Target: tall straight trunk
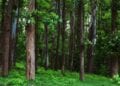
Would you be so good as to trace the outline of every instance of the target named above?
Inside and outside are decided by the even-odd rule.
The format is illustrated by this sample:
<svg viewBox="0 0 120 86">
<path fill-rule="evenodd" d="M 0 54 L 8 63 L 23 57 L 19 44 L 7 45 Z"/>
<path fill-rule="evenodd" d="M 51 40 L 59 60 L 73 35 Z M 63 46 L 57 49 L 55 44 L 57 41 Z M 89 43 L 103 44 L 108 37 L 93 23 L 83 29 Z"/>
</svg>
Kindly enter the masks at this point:
<svg viewBox="0 0 120 86">
<path fill-rule="evenodd" d="M 54 51 L 56 50 L 55 43 L 55 35 L 53 33 L 52 37 L 52 41 L 51 39 L 52 45 L 51 51 L 50 62 L 50 66 L 53 70 L 55 65 L 54 63 L 57 61 L 54 59 L 56 54 Z"/>
<path fill-rule="evenodd" d="M 119 57 L 115 56 L 114 55 L 111 59 L 111 76 L 114 77 L 114 75 L 117 75 L 119 70 Z"/>
<path fill-rule="evenodd" d="M 35 29 L 35 58 L 36 56 L 35 61 L 35 69 L 37 72 L 38 66 L 38 58 L 40 53 L 39 52 L 38 42 L 37 42 L 39 39 L 39 34 L 37 28 L 38 30 L 38 24 L 36 24 L 35 27 L 36 31 Z M 36 19 L 36 21 L 37 21 L 37 20 Z"/>
<path fill-rule="evenodd" d="M 37 15 L 35 18 L 35 58 L 36 56 L 35 61 L 35 69 L 37 72 L 38 67 L 37 63 L 38 65 L 38 59 L 40 52 L 39 54 L 39 50 L 38 43 L 39 45 L 38 40 L 40 39 L 39 36 L 40 36 L 38 30 L 39 22 L 38 24 L 38 19 L 39 19 Z M 35 0 L 35 9 L 38 10 L 38 5 L 37 0 Z"/>
<path fill-rule="evenodd" d="M 111 5 L 111 15 L 112 19 L 111 20 L 111 33 L 114 35 L 117 30 L 116 28 L 117 28 L 116 20 L 117 20 L 118 13 L 117 12 L 116 5 L 116 1 L 114 0 L 112 0 Z M 118 74 L 119 67 L 118 62 L 118 57 L 114 56 L 116 57 L 111 57 L 111 62 L 112 60 L 111 67 L 111 75 L 112 77 L 117 74 Z"/>
<path fill-rule="evenodd" d="M 9 59 L 9 45 L 10 37 L 9 39 L 10 35 L 11 23 L 11 16 L 12 4 L 12 0 L 6 1 L 7 4 L 5 5 L 4 14 L 3 18 L 4 16 L 3 21 L 3 40 L 2 44 L 3 42 L 2 47 L 3 47 L 2 58 L 3 59 L 2 62 L 3 62 L 2 65 L 2 74 L 3 76 L 7 76 L 8 74 Z"/>
<path fill-rule="evenodd" d="M 111 5 L 111 18 L 112 16 L 111 21 L 111 32 L 114 34 L 117 29 L 116 28 L 117 24 L 116 26 L 117 14 L 117 10 L 115 4 L 116 6 L 116 1 L 114 0 L 112 0 Z"/>
<path fill-rule="evenodd" d="M 97 27 L 100 29 L 101 29 L 101 25 L 102 21 L 101 23 L 102 19 L 101 21 L 102 17 L 102 7 L 101 2 L 98 2 L 98 10 L 100 10 L 96 13 L 98 13 L 98 17 L 97 22 L 98 23 Z"/>
<path fill-rule="evenodd" d="M 3 25 L 3 21 L 4 13 L 4 1 L 2 0 L 1 4 L 0 8 L 1 6 L 1 11 L 0 12 L 2 17 L 0 21 L 0 50 L 1 48 L 0 53 L 0 57 L 2 57 L 2 32 L 3 28 L 2 30 Z M 2 60 L 0 60 L 0 68 L 2 64 Z"/>
<path fill-rule="evenodd" d="M 80 76 L 80 80 L 84 80 L 84 49 L 83 38 L 83 34 L 84 28 L 83 30 L 84 26 L 83 28 L 84 23 L 83 19 L 84 20 L 83 16 L 83 12 L 84 8 L 83 0 L 79 0 L 77 4 L 78 4 L 77 7 L 77 26 L 78 34 L 77 35 L 79 36 L 77 36 L 79 52 L 80 66 L 80 74 L 79 72 Z"/>
<path fill-rule="evenodd" d="M 17 7 L 13 10 L 15 10 L 15 15 L 11 18 L 13 18 L 12 25 L 12 27 L 10 39 L 10 49 L 11 47 L 10 51 L 10 55 L 9 53 L 10 57 L 9 55 L 10 63 L 9 62 L 10 68 L 9 66 L 10 70 L 15 64 L 15 54 L 16 44 L 17 38 L 16 40 L 17 36 L 17 31 L 18 17 L 19 12 L 18 3 L 19 2 L 15 2 L 17 3 L 15 6 Z"/>
<path fill-rule="evenodd" d="M 33 24 L 28 24 L 26 27 L 26 32 L 27 36 L 26 41 L 27 42 L 26 45 L 27 59 L 27 79 L 30 80 L 31 80 L 35 79 L 35 25 Z M 30 0 L 29 5 L 29 11 L 31 12 L 35 10 L 35 0 Z"/>
<path fill-rule="evenodd" d="M 70 69 L 73 70 L 73 67 L 74 57 L 75 43 L 75 30 L 74 32 L 75 26 L 75 16 L 74 12 L 71 12 L 70 15 L 70 31 L 71 29 L 70 36 L 70 40 L 69 53 L 69 58 L 71 59 L 70 62 Z"/>
<path fill-rule="evenodd" d="M 48 48 L 48 27 L 49 26 L 45 25 L 45 47 L 46 45 L 45 50 L 45 66 L 47 70 L 49 66 L 49 61 Z"/>
<path fill-rule="evenodd" d="M 58 20 L 57 29 L 57 41 L 56 54 L 55 64 L 53 65 L 55 65 L 55 69 L 58 69 L 60 65 L 59 62 L 59 50 L 60 38 L 60 32 L 61 26 L 59 21 Z M 57 2 L 57 6 L 58 10 L 57 8 L 57 14 L 59 15 L 59 19 L 61 17 L 60 12 L 60 8 L 61 10 L 60 5 L 60 0 L 58 0 Z"/>
<path fill-rule="evenodd" d="M 66 18 L 65 20 L 66 16 L 66 9 L 65 11 L 66 4 L 66 0 L 61 1 L 63 2 L 62 15 L 62 67 L 61 71 L 62 69 L 62 73 L 64 76 L 65 64 L 65 34 L 66 22 Z"/>
<path fill-rule="evenodd" d="M 88 45 L 87 50 L 87 62 L 88 60 L 87 67 L 88 73 L 92 73 L 93 71 L 94 57 L 94 48 L 96 40 L 96 13 L 97 9 L 96 11 L 97 7 L 96 4 L 96 0 L 91 0 L 91 20 L 89 29 L 89 33 L 88 38 L 91 43 L 91 44 Z"/>
</svg>

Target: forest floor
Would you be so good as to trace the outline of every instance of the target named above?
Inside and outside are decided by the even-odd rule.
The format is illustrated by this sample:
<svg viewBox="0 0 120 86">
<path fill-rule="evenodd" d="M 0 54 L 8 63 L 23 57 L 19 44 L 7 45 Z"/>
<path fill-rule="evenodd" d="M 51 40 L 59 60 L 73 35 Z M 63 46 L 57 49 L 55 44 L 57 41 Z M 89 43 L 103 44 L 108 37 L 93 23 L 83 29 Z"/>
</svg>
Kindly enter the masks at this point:
<svg viewBox="0 0 120 86">
<path fill-rule="evenodd" d="M 36 79 L 33 81 L 27 81 L 25 75 L 25 66 L 23 64 L 19 63 L 17 63 L 16 68 L 10 72 L 8 77 L 3 77 L 5 78 L 0 77 L 0 86 L 118 86 L 120 85 L 115 85 L 111 79 L 101 76 L 94 75 L 90 75 L 86 74 L 85 77 L 85 81 L 81 82 L 79 79 L 79 74 L 75 72 L 72 72 L 72 73 L 68 71 L 66 71 L 65 76 L 62 75 L 60 71 L 47 70 L 47 71 L 43 68 L 39 68 L 36 74 Z"/>
</svg>

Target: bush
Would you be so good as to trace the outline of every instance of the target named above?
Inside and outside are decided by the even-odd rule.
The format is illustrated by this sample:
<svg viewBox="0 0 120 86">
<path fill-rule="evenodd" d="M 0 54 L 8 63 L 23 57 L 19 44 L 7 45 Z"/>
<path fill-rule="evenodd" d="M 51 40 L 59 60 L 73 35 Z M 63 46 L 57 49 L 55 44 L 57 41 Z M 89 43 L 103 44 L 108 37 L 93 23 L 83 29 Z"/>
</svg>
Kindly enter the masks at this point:
<svg viewBox="0 0 120 86">
<path fill-rule="evenodd" d="M 118 75 L 114 75 L 113 80 L 112 78 L 113 83 L 120 85 L 120 76 Z"/>
</svg>

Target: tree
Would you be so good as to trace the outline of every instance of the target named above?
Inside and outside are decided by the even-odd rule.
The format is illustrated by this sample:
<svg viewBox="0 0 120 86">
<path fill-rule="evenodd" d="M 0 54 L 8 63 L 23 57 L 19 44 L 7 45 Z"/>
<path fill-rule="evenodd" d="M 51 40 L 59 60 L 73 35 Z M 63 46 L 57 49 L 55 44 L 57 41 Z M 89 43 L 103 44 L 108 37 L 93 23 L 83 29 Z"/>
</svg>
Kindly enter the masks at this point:
<svg viewBox="0 0 120 86">
<path fill-rule="evenodd" d="M 57 29 L 57 40 L 56 53 L 55 65 L 55 69 L 59 68 L 60 64 L 59 63 L 59 53 L 60 41 L 60 37 L 61 25 L 59 21 L 58 20 Z M 57 0 L 57 13 L 60 19 L 61 17 L 61 16 L 60 13 L 61 15 L 60 9 L 61 11 L 61 7 L 60 3 L 61 5 L 61 0 Z"/>
<path fill-rule="evenodd" d="M 11 19 L 12 5 L 12 0 L 11 0 L 4 2 L 8 4 L 3 4 L 5 5 L 4 12 L 3 20 L 3 24 L 2 35 L 3 37 L 2 41 L 3 39 L 2 46 L 3 44 L 2 49 L 3 49 L 2 52 L 2 74 L 3 76 L 7 76 L 8 74 L 9 69 L 8 71 L 9 65 L 9 50 L 10 44 L 9 46 L 10 42 L 10 37 L 11 23 Z"/>
<path fill-rule="evenodd" d="M 87 61 L 88 61 L 87 65 L 87 69 L 89 73 L 92 73 L 93 71 L 94 57 L 94 52 L 95 54 L 94 49 L 94 48 L 96 41 L 96 17 L 97 5 L 96 0 L 91 0 L 91 19 L 89 29 L 89 33 L 88 38 L 90 42 L 90 43 L 87 48 Z"/>
<path fill-rule="evenodd" d="M 45 47 L 46 45 L 45 50 L 45 62 L 46 60 L 45 65 L 46 69 L 48 69 L 49 65 L 49 61 L 48 48 L 48 25 L 46 23 L 45 28 Z"/>
<path fill-rule="evenodd" d="M 83 30 L 84 26 L 83 28 L 84 23 L 83 19 L 84 21 L 83 16 L 84 12 L 83 14 L 84 10 L 83 12 L 84 8 L 84 5 L 83 0 L 78 0 L 77 5 L 77 37 L 78 45 L 77 43 L 78 48 L 79 54 L 78 54 L 80 62 L 80 80 L 84 80 L 84 46 L 83 41 L 84 43 L 83 38 L 83 34 L 84 28 Z"/>
<path fill-rule="evenodd" d="M 111 5 L 111 18 L 112 16 L 111 23 L 111 31 L 113 35 L 116 33 L 117 29 L 117 25 L 116 20 L 117 22 L 117 17 L 118 13 L 117 12 L 117 7 L 116 9 L 117 5 L 116 7 L 117 3 L 116 5 L 117 2 L 114 0 L 112 0 Z M 111 74 L 112 78 L 113 76 L 118 74 L 119 67 L 118 64 L 119 66 L 118 57 L 119 56 L 113 55 L 113 57 L 111 57 Z"/>
<path fill-rule="evenodd" d="M 27 36 L 26 41 L 26 45 L 27 59 L 27 78 L 28 80 L 35 79 L 35 27 L 34 22 L 33 24 L 31 19 L 31 23 L 27 24 L 26 29 L 26 34 Z M 35 0 L 30 0 L 28 10 L 29 8 L 29 12 L 32 13 L 35 9 Z"/>
<path fill-rule="evenodd" d="M 65 20 L 66 16 L 66 9 L 65 11 L 66 5 L 66 0 L 61 1 L 63 2 L 62 13 L 62 31 L 61 29 L 62 33 L 62 70 L 61 68 L 62 72 L 63 76 L 64 75 L 65 65 L 65 34 L 66 22 L 66 18 Z"/>
<path fill-rule="evenodd" d="M 19 1 L 18 0 L 14 0 L 14 1 L 12 9 L 12 23 L 10 37 L 10 47 L 9 60 L 9 67 L 10 65 L 9 69 L 11 69 L 15 64 L 15 55 L 16 51 L 15 53 L 16 47 L 17 33 L 17 29 L 18 27 L 17 28 L 18 24 L 19 8 Z"/>
<path fill-rule="evenodd" d="M 70 62 L 70 69 L 73 70 L 74 57 L 75 47 L 75 12 L 73 10 L 70 14 L 70 31 L 71 29 L 70 36 L 70 43 L 69 47 L 70 45 L 69 50 L 69 58 L 71 59 Z"/>
<path fill-rule="evenodd" d="M 0 19 L 0 49 L 1 47 L 0 53 L 1 58 L 2 56 L 2 28 L 3 22 L 3 18 L 4 14 L 3 16 L 4 12 L 4 1 L 2 0 L 0 3 L 0 11 L 1 9 L 0 14 L 1 18 Z M 0 62 L 0 67 L 2 63 L 2 59 Z"/>
</svg>

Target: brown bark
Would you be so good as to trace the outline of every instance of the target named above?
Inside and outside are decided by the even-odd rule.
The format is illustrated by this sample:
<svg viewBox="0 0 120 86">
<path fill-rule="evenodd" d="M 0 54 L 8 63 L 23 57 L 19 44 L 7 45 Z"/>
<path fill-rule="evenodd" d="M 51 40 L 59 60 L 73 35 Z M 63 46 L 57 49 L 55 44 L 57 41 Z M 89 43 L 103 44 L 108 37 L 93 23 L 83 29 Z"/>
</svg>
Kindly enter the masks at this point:
<svg viewBox="0 0 120 86">
<path fill-rule="evenodd" d="M 48 48 L 48 27 L 49 26 L 45 25 L 45 46 L 46 44 L 45 51 L 45 66 L 47 70 L 49 67 L 49 61 Z"/>
<path fill-rule="evenodd" d="M 112 0 L 111 7 L 111 15 L 112 19 L 111 20 L 111 33 L 114 35 L 117 30 L 116 27 L 117 29 L 116 19 L 117 21 L 117 14 L 118 16 L 117 10 L 115 4 L 116 6 L 116 1 L 114 0 Z M 112 61 L 111 66 L 111 75 L 112 77 L 117 74 L 118 74 L 119 67 L 118 62 L 118 56 L 114 56 L 116 57 L 111 57 L 111 63 Z"/>
<path fill-rule="evenodd" d="M 36 56 L 35 61 L 35 69 L 37 72 L 38 66 L 38 58 L 40 53 L 39 52 L 39 46 L 38 48 L 39 42 L 38 41 L 40 38 L 39 39 L 40 35 L 38 31 L 39 28 L 37 27 L 39 26 L 38 19 L 39 19 L 37 15 L 35 18 L 35 58 Z M 35 9 L 38 10 L 38 4 L 36 0 L 35 1 Z"/>
<path fill-rule="evenodd" d="M 111 59 L 111 74 L 112 78 L 113 76 L 118 74 L 119 66 L 118 57 L 114 56 L 116 57 L 113 56 Z"/>
<path fill-rule="evenodd" d="M 73 70 L 73 63 L 74 61 L 73 62 L 74 58 L 75 44 L 75 30 L 74 32 L 75 26 L 75 16 L 74 12 L 71 12 L 70 17 L 71 18 L 70 21 L 70 31 L 71 29 L 70 36 L 70 40 L 69 53 L 69 58 L 71 59 L 70 62 L 70 69 Z"/>
<path fill-rule="evenodd" d="M 91 44 L 88 45 L 87 52 L 87 61 L 88 59 L 87 68 L 88 72 L 91 73 L 93 72 L 94 56 L 94 48 L 96 40 L 96 10 L 97 12 L 96 8 L 97 10 L 96 1 L 95 0 L 91 0 L 91 20 L 89 29 L 89 33 L 88 38 L 91 43 Z"/>
<path fill-rule="evenodd" d="M 54 34 L 53 34 L 51 42 L 52 42 L 52 45 L 50 58 L 50 66 L 53 70 L 55 65 L 54 63 L 56 62 L 55 57 L 56 53 L 54 51 L 56 50 L 55 43 L 55 38 Z"/>
<path fill-rule="evenodd" d="M 60 65 L 59 60 L 59 50 L 60 38 L 60 30 L 61 26 L 59 21 L 58 20 L 57 31 L 57 41 L 56 54 L 55 62 L 54 66 L 55 64 L 55 69 L 58 69 Z M 59 16 L 59 19 L 61 17 L 60 14 L 60 8 L 61 10 L 60 5 L 60 0 L 57 1 L 57 7 L 58 5 L 57 9 L 58 7 L 57 11 L 59 12 L 57 12 Z"/>
<path fill-rule="evenodd" d="M 18 20 L 19 12 L 19 1 L 15 1 L 17 2 L 13 4 L 13 10 L 15 11 L 15 15 L 11 17 L 13 18 L 12 25 L 12 27 L 10 37 L 10 47 L 9 60 L 10 60 L 9 65 L 10 66 L 9 69 L 11 69 L 14 65 L 15 67 L 15 56 L 16 50 L 15 52 L 16 48 L 17 34 L 17 30 L 18 26 L 17 28 L 18 24 Z M 14 9 L 14 7 L 15 7 L 15 8 Z"/>
<path fill-rule="evenodd" d="M 111 32 L 114 34 L 116 30 L 116 26 L 117 14 L 117 10 L 115 4 L 116 6 L 116 1 L 114 0 L 112 0 L 111 5 L 112 3 L 111 8 L 111 18 L 112 16 L 111 23 Z"/>
<path fill-rule="evenodd" d="M 83 19 L 84 20 L 83 16 L 83 12 L 84 8 L 83 10 L 84 7 L 83 0 L 79 0 L 78 2 L 77 9 L 77 30 L 78 30 L 77 34 L 78 46 L 79 50 L 78 48 L 79 54 L 79 56 L 78 54 L 80 61 L 80 74 L 79 72 L 80 76 L 80 80 L 82 80 L 83 82 L 84 78 L 84 49 L 83 38 L 83 34 L 84 28 L 83 30 L 84 26 L 83 28 L 84 23 Z"/>
<path fill-rule="evenodd" d="M 62 2 L 63 2 L 62 15 L 62 67 L 61 71 L 62 69 L 62 73 L 64 76 L 65 64 L 65 34 L 66 22 L 66 18 L 65 20 L 66 16 L 66 12 L 65 8 L 66 6 L 66 2 L 65 1 L 67 0 L 63 0 Z"/>
<path fill-rule="evenodd" d="M 10 45 L 9 44 L 10 38 L 8 37 L 10 37 L 11 23 L 11 16 L 12 4 L 12 0 L 10 0 L 6 2 L 8 4 L 6 5 L 5 6 L 4 12 L 3 25 L 3 38 L 2 45 L 3 49 L 2 47 L 3 50 L 2 55 L 2 63 L 3 61 L 2 66 L 2 74 L 3 76 L 7 76 L 8 74 L 9 60 L 9 49 Z"/>
<path fill-rule="evenodd" d="M 35 25 L 33 24 L 28 24 L 26 28 L 26 32 L 27 36 L 26 41 L 27 42 L 26 45 L 27 59 L 27 78 L 28 80 L 32 80 L 35 79 Z M 29 9 L 30 13 L 31 12 L 35 9 L 35 0 L 30 0 Z"/>
<path fill-rule="evenodd" d="M 2 32 L 3 28 L 2 30 L 3 25 L 3 21 L 4 13 L 4 7 L 2 5 L 4 5 L 3 1 L 0 3 L 2 3 L 1 6 L 0 7 L 2 8 L 0 14 L 1 12 L 2 19 L 1 17 L 0 24 L 0 50 L 1 48 L 0 53 L 0 57 L 2 57 Z M 2 64 L 2 60 L 0 60 L 0 68 Z"/>
</svg>

